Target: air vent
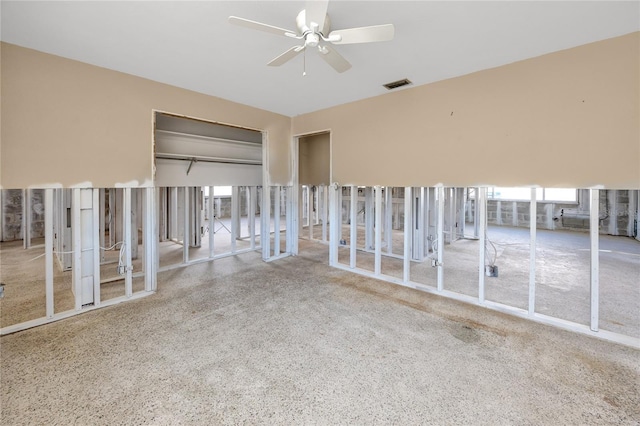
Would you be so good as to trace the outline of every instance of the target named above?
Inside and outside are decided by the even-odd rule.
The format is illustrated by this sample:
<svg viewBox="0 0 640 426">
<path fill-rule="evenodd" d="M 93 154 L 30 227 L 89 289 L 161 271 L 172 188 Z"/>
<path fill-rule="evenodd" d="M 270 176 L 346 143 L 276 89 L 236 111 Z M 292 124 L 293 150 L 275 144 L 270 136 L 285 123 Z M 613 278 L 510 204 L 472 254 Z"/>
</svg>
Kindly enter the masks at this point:
<svg viewBox="0 0 640 426">
<path fill-rule="evenodd" d="M 390 90 L 398 88 L 403 86 L 412 84 L 413 83 L 409 80 L 408 79 L 404 79 L 393 82 L 382 85 L 387 89 Z"/>
</svg>

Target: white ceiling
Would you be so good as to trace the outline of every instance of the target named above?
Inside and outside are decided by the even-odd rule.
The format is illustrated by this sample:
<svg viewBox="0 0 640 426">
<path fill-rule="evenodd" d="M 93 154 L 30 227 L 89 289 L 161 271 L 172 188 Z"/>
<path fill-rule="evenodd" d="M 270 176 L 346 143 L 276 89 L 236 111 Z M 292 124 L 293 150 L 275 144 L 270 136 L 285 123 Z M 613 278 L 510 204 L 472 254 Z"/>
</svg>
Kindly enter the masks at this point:
<svg viewBox="0 0 640 426">
<path fill-rule="evenodd" d="M 381 84 L 405 78 L 421 85 L 640 30 L 640 1 L 588 1 L 496 1 L 332 1 L 327 9 L 334 29 L 390 23 L 395 25 L 395 39 L 391 42 L 335 46 L 354 67 L 339 75 L 312 51 L 306 54 L 307 76 L 302 76 L 303 54 L 281 67 L 267 67 L 266 63 L 295 44 L 296 40 L 231 25 L 226 21 L 230 14 L 293 30 L 297 13 L 305 7 L 305 1 L 144 1 L 140 2 L 52 1 L 2 1 L 1 5 L 1 37 L 3 41 L 58 55 L 291 116 L 386 93 Z"/>
</svg>

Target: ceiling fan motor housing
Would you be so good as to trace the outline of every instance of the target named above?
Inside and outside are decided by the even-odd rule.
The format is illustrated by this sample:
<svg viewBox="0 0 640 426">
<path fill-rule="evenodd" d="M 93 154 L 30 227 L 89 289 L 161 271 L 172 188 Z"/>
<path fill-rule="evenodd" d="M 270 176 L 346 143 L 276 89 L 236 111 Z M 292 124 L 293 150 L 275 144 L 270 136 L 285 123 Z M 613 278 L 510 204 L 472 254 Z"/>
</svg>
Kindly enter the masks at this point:
<svg viewBox="0 0 640 426">
<path fill-rule="evenodd" d="M 314 30 L 313 27 L 318 27 L 320 23 L 314 23 L 317 25 L 313 25 L 311 22 L 307 23 L 306 16 L 306 10 L 303 9 L 296 17 L 296 24 L 299 31 L 301 35 L 304 35 L 306 40 L 309 34 L 314 34 L 319 43 L 319 33 L 326 37 L 330 31 L 330 19 L 328 13 L 325 17 L 324 23 L 322 28 L 318 28 Z M 307 43 L 307 45 L 312 46 L 317 46 L 317 41 L 316 44 L 311 44 Z"/>
</svg>

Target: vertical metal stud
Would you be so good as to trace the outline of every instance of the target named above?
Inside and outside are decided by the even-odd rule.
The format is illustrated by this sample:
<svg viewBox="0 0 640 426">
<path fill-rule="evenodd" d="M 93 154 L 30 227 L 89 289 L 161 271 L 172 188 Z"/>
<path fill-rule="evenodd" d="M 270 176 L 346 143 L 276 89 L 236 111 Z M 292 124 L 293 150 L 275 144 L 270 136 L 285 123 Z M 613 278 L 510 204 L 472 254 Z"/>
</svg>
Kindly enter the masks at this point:
<svg viewBox="0 0 640 426">
<path fill-rule="evenodd" d="M 410 260 L 412 256 L 411 249 L 411 240 L 413 228 L 412 202 L 413 198 L 411 187 L 405 187 L 404 192 L 404 242 L 403 265 L 403 282 L 407 284 L 410 280 Z"/>
<path fill-rule="evenodd" d="M 214 252 L 215 244 L 215 216 L 214 193 L 214 186 L 209 186 L 209 197 L 207 201 L 208 205 L 209 215 L 209 229 L 208 233 L 209 251 L 209 258 L 213 258 L 215 254 Z"/>
<path fill-rule="evenodd" d="M 101 248 L 99 257 L 102 262 L 105 258 L 104 252 L 103 248 L 106 247 L 105 235 L 106 231 L 105 216 L 105 201 L 106 203 L 105 194 L 105 189 L 100 187 L 99 192 L 99 243 Z"/>
<path fill-rule="evenodd" d="M 101 190 L 96 188 L 91 191 L 93 191 L 92 214 L 93 215 L 92 222 L 93 238 L 92 236 L 93 248 L 93 288 L 93 300 L 94 306 L 100 306 L 101 301 L 100 296 L 100 270 L 101 248 L 101 238 L 100 217 L 101 216 L 100 202 L 102 198 L 100 196 Z"/>
<path fill-rule="evenodd" d="M 437 290 L 442 291 L 444 287 L 443 261 L 444 241 L 444 204 L 445 192 L 444 187 L 441 186 L 436 188 L 438 197 L 437 204 L 438 215 L 437 220 L 437 245 L 438 249 L 437 258 Z"/>
<path fill-rule="evenodd" d="M 474 196 L 475 200 L 474 217 L 474 238 L 479 238 L 480 233 L 479 224 L 480 221 L 479 216 L 479 207 L 478 209 L 479 202 L 479 192 L 480 188 L 476 186 Z M 486 191 L 485 193 L 485 203 L 486 201 Z"/>
<path fill-rule="evenodd" d="M 159 239 L 159 229 L 156 220 L 156 200 L 155 196 L 156 192 L 154 188 L 145 188 L 144 219 L 144 229 L 143 227 L 145 268 L 144 272 L 145 286 L 145 291 L 150 292 L 156 290 L 157 282 L 157 272 L 155 259 L 156 257 L 157 246 Z"/>
<path fill-rule="evenodd" d="M 240 206 L 240 202 L 239 197 L 240 195 L 238 186 L 232 186 L 231 205 L 231 214 L 232 218 L 231 223 L 231 252 L 234 253 L 236 252 L 236 243 L 239 236 Z"/>
<path fill-rule="evenodd" d="M 374 186 L 375 196 L 375 213 L 374 211 L 375 219 L 375 261 L 374 272 L 377 276 L 381 274 L 381 259 L 382 237 L 382 186 Z"/>
<path fill-rule="evenodd" d="M 256 247 L 256 228 L 255 224 L 256 204 L 257 188 L 254 186 L 249 187 L 248 217 L 249 223 L 250 246 L 253 251 Z"/>
<path fill-rule="evenodd" d="M 82 276 L 81 251 L 82 247 L 81 240 L 81 222 L 80 218 L 81 212 L 81 189 L 75 188 L 71 190 L 72 192 L 71 220 L 72 230 L 72 249 L 73 253 L 72 264 L 72 282 L 74 298 L 74 307 L 78 312 L 82 307 Z"/>
<path fill-rule="evenodd" d="M 358 187 L 354 185 L 351 185 L 350 200 L 350 267 L 355 269 L 356 265 L 357 234 L 357 214 L 358 192 Z"/>
<path fill-rule="evenodd" d="M 536 188 L 531 188 L 531 196 L 529 216 L 530 218 L 530 252 L 529 275 L 528 313 L 530 315 L 535 315 L 536 287 L 536 243 L 537 231 L 537 193 Z"/>
<path fill-rule="evenodd" d="M 183 220 L 183 263 L 188 263 L 189 261 L 190 229 L 190 214 L 191 214 L 189 206 L 190 199 L 189 194 L 189 187 L 183 187 L 183 203 L 184 201 L 183 209 L 184 213 Z"/>
<path fill-rule="evenodd" d="M 53 268 L 53 222 L 54 204 L 53 200 L 54 196 L 54 189 L 45 189 L 44 199 L 45 228 L 45 282 L 46 304 L 46 318 L 52 318 L 54 314 L 54 286 L 53 277 L 54 273 Z"/>
<path fill-rule="evenodd" d="M 322 214 L 322 241 L 326 242 L 329 239 L 327 234 L 328 230 L 327 224 L 328 220 L 328 189 L 326 185 L 321 185 L 322 191 L 322 206 L 321 210 Z M 341 212 L 341 207 L 340 210 Z"/>
<path fill-rule="evenodd" d="M 309 240 L 313 240 L 314 218 L 314 202 L 315 198 L 314 194 L 316 190 L 315 187 L 310 185 L 307 192 L 307 220 L 308 224 Z"/>
<path fill-rule="evenodd" d="M 270 234 L 271 222 L 270 213 L 271 215 L 270 187 L 266 185 L 262 187 L 262 204 L 260 216 L 261 216 L 261 238 L 262 254 L 263 260 L 268 260 L 271 256 L 271 247 Z"/>
<path fill-rule="evenodd" d="M 123 208 L 124 212 L 124 233 L 125 255 L 125 295 L 127 298 L 131 297 L 133 293 L 132 280 L 132 239 L 132 195 L 132 191 L 130 187 L 126 187 L 123 192 L 124 196 Z"/>
<path fill-rule="evenodd" d="M 329 262 L 330 266 L 336 266 L 338 263 L 338 254 L 340 234 L 339 207 L 339 194 L 340 186 L 334 183 L 328 187 L 329 193 L 329 212 L 330 220 L 329 227 L 330 225 L 329 252 Z"/>
<path fill-rule="evenodd" d="M 278 256 L 280 253 L 280 200 L 280 196 L 281 186 L 275 186 L 274 189 L 274 256 Z"/>
<path fill-rule="evenodd" d="M 293 213 L 294 209 L 293 198 L 292 194 L 294 193 L 293 187 L 289 186 L 284 187 L 285 207 L 285 218 L 286 228 L 285 232 L 286 240 L 285 249 L 286 253 L 293 254 L 297 254 L 295 241 L 297 241 L 297 237 L 294 231 L 296 229 L 295 218 Z"/>
<path fill-rule="evenodd" d="M 592 189 L 590 192 L 590 233 L 591 251 L 590 298 L 591 304 L 590 327 L 592 331 L 597 332 L 599 329 L 599 189 Z"/>
<path fill-rule="evenodd" d="M 485 303 L 485 276 L 486 254 L 486 226 L 487 222 L 486 217 L 486 188 L 482 188 L 477 188 L 476 203 L 477 201 L 476 208 L 478 210 L 479 228 L 479 294 L 478 298 L 480 303 Z"/>
</svg>

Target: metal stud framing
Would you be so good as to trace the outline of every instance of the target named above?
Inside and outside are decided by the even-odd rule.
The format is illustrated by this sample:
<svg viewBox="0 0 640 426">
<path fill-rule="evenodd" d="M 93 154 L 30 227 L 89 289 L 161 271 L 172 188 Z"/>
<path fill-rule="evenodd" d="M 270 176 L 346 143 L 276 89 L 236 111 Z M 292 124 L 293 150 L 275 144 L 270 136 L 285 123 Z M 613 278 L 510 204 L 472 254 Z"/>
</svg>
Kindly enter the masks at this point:
<svg viewBox="0 0 640 426">
<path fill-rule="evenodd" d="M 486 225 L 487 221 L 486 214 L 486 188 L 480 188 L 476 197 L 478 204 L 476 207 L 479 213 L 478 215 L 479 223 L 479 248 L 480 246 L 479 255 L 479 301 L 481 304 L 485 302 L 485 276 L 486 254 Z"/>
<path fill-rule="evenodd" d="M 443 186 L 436 188 L 438 198 L 437 201 L 437 240 L 437 290 L 442 291 L 444 287 L 443 264 L 444 238 L 444 205 L 445 191 Z"/>
<path fill-rule="evenodd" d="M 54 312 L 54 291 L 53 268 L 53 222 L 54 204 L 53 200 L 54 196 L 54 189 L 46 189 L 45 192 L 45 244 L 45 275 L 46 311 L 46 318 L 53 318 Z"/>
<path fill-rule="evenodd" d="M 532 188 L 531 190 L 530 213 L 529 211 L 530 219 L 530 253 L 529 276 L 528 308 L 528 315 L 534 315 L 535 311 L 536 287 L 536 252 L 537 216 L 537 193 L 536 188 Z"/>
<path fill-rule="evenodd" d="M 591 255 L 590 268 L 590 329 L 596 333 L 599 329 L 599 189 L 592 189 L 590 192 L 590 238 L 591 242 L 590 251 Z"/>
<path fill-rule="evenodd" d="M 132 272 L 133 268 L 132 263 L 132 250 L 131 246 L 132 242 L 132 221 L 131 202 L 132 188 L 125 188 L 123 192 L 124 196 L 123 208 L 124 212 L 124 238 L 123 238 L 125 249 L 124 251 L 125 255 L 125 295 L 128 299 L 133 295 L 132 278 Z M 184 200 L 188 203 L 188 195 L 187 195 Z M 186 190 L 184 194 L 188 194 Z M 185 208 L 188 208 L 186 204 Z"/>
<path fill-rule="evenodd" d="M 413 225 L 412 204 L 413 196 L 411 187 L 405 187 L 404 192 L 404 239 L 403 262 L 403 282 L 407 284 L 410 280 L 410 261 L 412 257 L 410 253 L 411 249 L 411 241 Z"/>
<path fill-rule="evenodd" d="M 375 221 L 375 262 L 374 271 L 375 275 L 381 275 L 381 265 L 382 243 L 382 186 L 374 186 L 375 198 L 375 209 L 374 213 Z"/>
<path fill-rule="evenodd" d="M 530 217 L 530 249 L 528 309 L 522 309 L 499 303 L 486 300 L 484 288 L 486 254 L 484 249 L 487 214 L 486 187 L 475 189 L 474 235 L 479 238 L 480 252 L 478 261 L 479 273 L 478 285 L 479 289 L 478 298 L 443 289 L 443 280 L 444 267 L 443 262 L 444 235 L 445 187 L 435 187 L 437 218 L 436 224 L 437 242 L 437 262 L 438 272 L 436 289 L 410 281 L 410 261 L 414 249 L 409 238 L 413 230 L 415 219 L 410 216 L 413 209 L 412 202 L 415 198 L 413 188 L 405 188 L 405 232 L 403 264 L 404 271 L 402 280 L 381 274 L 380 268 L 382 231 L 380 224 L 386 215 L 382 213 L 382 190 L 379 186 L 365 188 L 365 194 L 370 193 L 373 205 L 369 209 L 365 206 L 365 216 L 374 217 L 373 226 L 369 231 L 374 235 L 375 268 L 373 272 L 356 267 L 357 209 L 357 186 L 351 186 L 350 220 L 352 225 L 350 235 L 350 265 L 342 265 L 337 263 L 338 242 L 340 238 L 337 226 L 333 226 L 330 238 L 330 265 L 343 269 L 354 271 L 362 275 L 380 278 L 390 282 L 420 289 L 424 291 L 437 293 L 453 299 L 521 317 L 526 317 L 537 322 L 556 326 L 561 328 L 602 338 L 634 347 L 640 348 L 640 339 L 599 329 L 599 190 L 590 190 L 590 232 L 591 250 L 590 307 L 591 316 L 589 327 L 584 325 L 541 314 L 535 312 L 536 278 L 536 260 L 537 204 L 535 188 L 531 190 Z M 341 208 L 337 190 L 330 192 L 330 218 L 338 221 Z M 449 189 L 451 208 L 454 202 L 455 192 Z M 424 191 L 423 187 L 415 191 Z M 455 238 L 451 228 L 451 236 Z M 415 213 L 420 214 L 420 208 Z M 428 199 L 429 189 L 426 194 Z"/>
<path fill-rule="evenodd" d="M 358 187 L 352 184 L 350 191 L 350 268 L 356 268 L 356 262 L 357 236 L 357 216 L 358 194 Z"/>
</svg>

